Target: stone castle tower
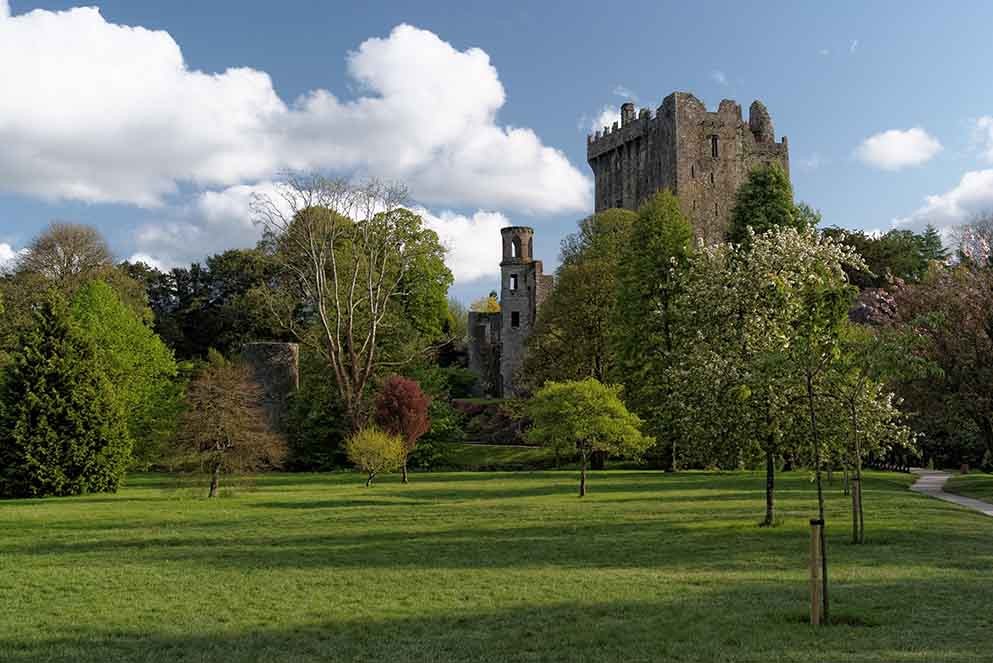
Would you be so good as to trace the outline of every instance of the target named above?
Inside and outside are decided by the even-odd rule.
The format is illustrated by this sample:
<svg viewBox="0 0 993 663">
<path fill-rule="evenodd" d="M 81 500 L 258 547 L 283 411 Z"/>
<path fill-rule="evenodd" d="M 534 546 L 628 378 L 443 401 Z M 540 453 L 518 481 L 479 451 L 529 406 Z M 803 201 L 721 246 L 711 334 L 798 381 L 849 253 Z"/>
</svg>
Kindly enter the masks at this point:
<svg viewBox="0 0 993 663">
<path fill-rule="evenodd" d="M 740 105 L 732 100 L 722 100 L 716 112 L 709 112 L 701 101 L 688 92 L 674 92 L 665 98 L 655 113 L 644 107 L 636 116 L 634 104 L 626 103 L 621 106 L 621 121 L 587 137 L 587 158 L 595 177 L 595 212 L 614 207 L 636 209 L 646 198 L 667 187 L 679 198 L 684 213 L 691 222 L 697 236 L 708 242 L 722 241 L 727 231 L 737 189 L 756 165 L 778 163 L 789 173 L 788 143 L 785 136 L 777 143 L 771 118 L 763 103 L 755 100 L 750 107 L 748 122 L 743 121 Z"/>
<path fill-rule="evenodd" d="M 542 261 L 533 259 L 533 228 L 521 226 L 501 228 L 502 257 L 501 266 L 500 313 L 469 312 L 469 367 L 482 378 L 484 389 L 494 394 L 509 397 L 515 394 L 514 377 L 522 364 L 527 339 L 533 329 L 540 306 L 554 286 L 554 275 L 544 275 Z M 491 377 L 490 372 L 498 373 Z"/>
</svg>

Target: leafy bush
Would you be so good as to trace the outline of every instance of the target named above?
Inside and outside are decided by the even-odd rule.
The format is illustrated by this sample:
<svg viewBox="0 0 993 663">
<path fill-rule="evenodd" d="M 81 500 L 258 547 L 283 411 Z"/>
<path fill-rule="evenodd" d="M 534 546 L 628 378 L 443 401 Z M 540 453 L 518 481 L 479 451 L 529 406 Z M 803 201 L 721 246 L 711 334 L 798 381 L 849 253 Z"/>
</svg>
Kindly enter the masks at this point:
<svg viewBox="0 0 993 663">
<path fill-rule="evenodd" d="M 367 428 L 360 431 L 348 439 L 346 443 L 346 450 L 348 458 L 355 466 L 367 474 L 366 486 L 370 486 L 376 476 L 382 473 L 395 471 L 399 468 L 405 455 L 404 443 L 401 437 L 384 432 L 374 428 Z"/>
</svg>

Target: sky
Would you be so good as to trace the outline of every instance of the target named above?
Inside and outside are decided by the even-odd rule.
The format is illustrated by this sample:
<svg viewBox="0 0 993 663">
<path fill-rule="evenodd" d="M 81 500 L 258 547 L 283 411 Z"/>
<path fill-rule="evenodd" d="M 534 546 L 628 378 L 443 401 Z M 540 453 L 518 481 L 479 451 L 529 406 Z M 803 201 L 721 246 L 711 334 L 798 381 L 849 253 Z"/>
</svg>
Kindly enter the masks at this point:
<svg viewBox="0 0 993 663">
<path fill-rule="evenodd" d="M 993 207 L 993 92 L 987 69 L 993 58 L 993 2 L 872 2 L 795 3 L 645 2 L 361 2 L 219 0 L 197 3 L 109 0 L 88 8 L 61 1 L 0 0 L 0 269 L 53 219 L 90 224 L 102 231 L 119 259 L 139 259 L 164 268 L 187 264 L 224 249 L 252 246 L 259 236 L 248 206 L 253 193 L 271 194 L 280 174 L 292 170 L 401 181 L 410 188 L 412 204 L 448 248 L 454 296 L 468 303 L 499 285 L 499 227 L 512 224 L 535 227 L 535 252 L 549 271 L 557 265 L 559 241 L 592 211 L 592 178 L 585 160 L 586 134 L 615 118 L 623 101 L 655 109 L 672 90 L 693 92 L 714 111 L 722 98 L 766 102 L 778 137 L 788 135 L 795 196 L 822 211 L 824 224 L 878 231 L 934 224 L 945 231 Z"/>
</svg>

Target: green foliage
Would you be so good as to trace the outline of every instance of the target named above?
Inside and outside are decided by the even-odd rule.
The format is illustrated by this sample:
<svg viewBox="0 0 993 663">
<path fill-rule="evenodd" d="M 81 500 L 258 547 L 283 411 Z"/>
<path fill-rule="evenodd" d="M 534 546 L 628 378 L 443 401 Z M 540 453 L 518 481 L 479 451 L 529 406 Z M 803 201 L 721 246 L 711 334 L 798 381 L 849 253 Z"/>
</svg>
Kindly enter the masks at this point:
<svg viewBox="0 0 993 663">
<path fill-rule="evenodd" d="M 616 357 L 610 342 L 612 336 L 621 333 L 617 329 L 616 300 L 619 263 L 637 216 L 632 211 L 611 209 L 582 220 L 577 232 L 566 237 L 562 243 L 562 264 L 557 273 L 555 288 L 544 302 L 534 330 L 530 335 L 522 373 L 528 390 L 536 391 L 545 381 L 579 379 L 590 377 L 603 381 L 616 371 Z"/>
<path fill-rule="evenodd" d="M 344 442 L 350 430 L 336 387 L 325 363 L 311 351 L 303 347 L 300 357 L 300 387 L 290 398 L 287 424 L 289 449 L 286 465 L 289 469 L 300 471 L 326 471 L 345 466 L 347 461 L 344 448 Z"/>
<path fill-rule="evenodd" d="M 160 460 L 165 443 L 174 432 L 181 406 L 181 386 L 176 382 L 177 368 L 172 353 L 151 329 L 142 322 L 109 285 L 101 281 L 90 281 L 78 290 L 72 300 L 70 310 L 82 333 L 92 341 L 97 364 L 112 386 L 118 406 L 127 416 L 127 430 L 136 466 L 146 468 Z"/>
<path fill-rule="evenodd" d="M 663 374 L 674 360 L 682 331 L 675 303 L 682 288 L 682 276 L 693 252 L 693 236 L 691 226 L 680 210 L 679 201 L 666 189 L 648 200 L 639 211 L 619 262 L 616 286 L 616 319 L 610 341 L 617 365 L 617 378 L 624 383 L 626 397 L 633 410 L 646 420 L 648 430 L 661 441 L 672 442 L 669 432 L 668 388 Z"/>
<path fill-rule="evenodd" d="M 799 210 L 793 201 L 793 193 L 789 177 L 779 164 L 758 166 L 750 172 L 746 180 L 737 191 L 735 203 L 731 215 L 729 237 L 732 242 L 740 244 L 749 242 L 748 228 L 752 229 L 756 235 L 760 235 L 773 228 L 793 228 L 799 230 L 807 229 L 817 217 L 808 205 Z"/>
<path fill-rule="evenodd" d="M 367 474 L 366 486 L 369 486 L 377 475 L 398 470 L 406 454 L 402 438 L 374 428 L 364 428 L 353 435 L 346 441 L 346 450 L 348 458 L 356 467 Z"/>
<path fill-rule="evenodd" d="M 53 294 L 33 311 L 34 325 L 22 334 L 18 348 L 0 386 L 0 495 L 20 497 L 75 494 L 116 490 L 124 474 L 131 452 L 122 406 L 101 366 L 94 343 L 77 326 L 61 296 Z"/>
<path fill-rule="evenodd" d="M 880 235 L 872 235 L 860 230 L 852 230 L 833 227 L 822 231 L 828 236 L 854 249 L 864 259 L 865 267 L 857 269 L 847 266 L 846 271 L 851 283 L 861 288 L 881 288 L 894 279 L 917 282 L 924 278 L 932 261 L 944 261 L 948 254 L 943 247 L 940 236 L 934 227 L 929 225 L 924 234 L 917 234 L 908 230 L 892 230 Z"/>
<path fill-rule="evenodd" d="M 547 383 L 526 406 L 528 414 L 534 422 L 527 436 L 531 442 L 569 453 L 578 452 L 583 458 L 596 451 L 620 457 L 639 457 L 654 441 L 641 433 L 642 421 L 634 414 L 629 412 L 620 397 L 621 386 L 605 385 L 590 377 L 581 381 Z"/>
</svg>

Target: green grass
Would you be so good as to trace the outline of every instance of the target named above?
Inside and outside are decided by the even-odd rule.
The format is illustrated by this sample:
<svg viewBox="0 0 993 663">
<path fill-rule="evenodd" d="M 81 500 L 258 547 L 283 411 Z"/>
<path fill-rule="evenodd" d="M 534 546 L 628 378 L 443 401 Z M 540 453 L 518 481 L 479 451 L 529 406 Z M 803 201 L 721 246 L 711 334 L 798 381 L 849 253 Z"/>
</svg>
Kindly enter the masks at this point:
<svg viewBox="0 0 993 663">
<path fill-rule="evenodd" d="M 391 476 L 369 490 L 355 474 L 267 476 L 221 500 L 200 499 L 168 477 L 136 477 L 117 495 L 0 503 L 0 659 L 6 663 L 144 661 L 382 661 L 636 661 L 897 663 L 989 661 L 993 655 L 993 614 L 988 607 L 993 578 L 993 523 L 984 516 L 907 491 L 908 475 L 869 473 L 865 486 L 868 545 L 849 545 L 847 505 L 839 481 L 829 489 L 828 529 L 832 611 L 842 624 L 817 629 L 804 623 L 807 607 L 806 555 L 815 500 L 808 473 L 783 474 L 778 485 L 783 525 L 772 529 L 757 528 L 764 505 L 761 474 L 614 472 L 592 473 L 588 498 L 577 499 L 575 472 L 415 474 L 407 487 Z"/>
<path fill-rule="evenodd" d="M 974 473 L 966 475 L 957 475 L 952 477 L 946 484 L 945 491 L 993 503 L 993 474 L 981 473 Z"/>
<path fill-rule="evenodd" d="M 435 462 L 451 469 L 472 471 L 490 470 L 551 469 L 556 465 L 555 454 L 551 449 L 540 447 L 482 444 L 440 444 L 441 457 Z M 572 463 L 571 459 L 563 459 L 562 465 L 567 466 Z"/>
</svg>

